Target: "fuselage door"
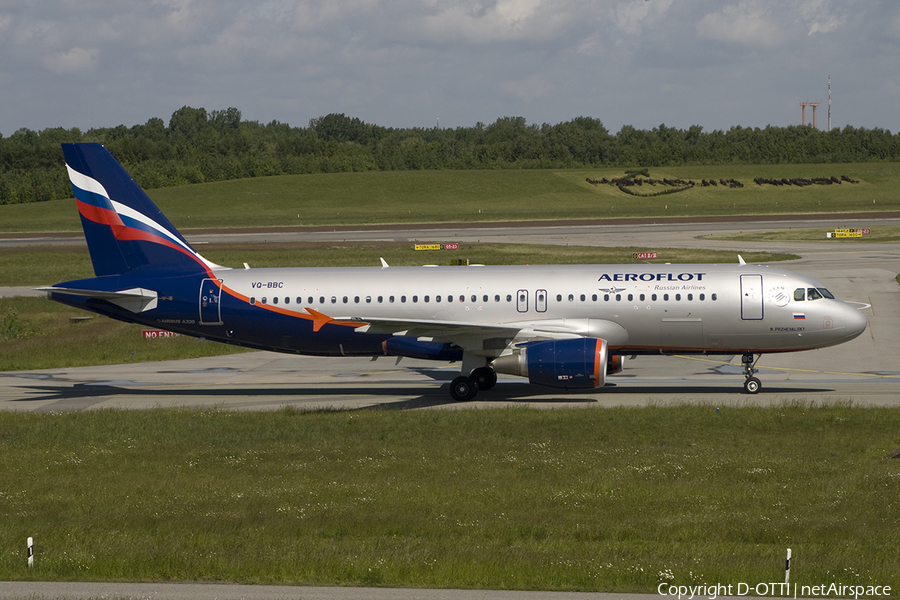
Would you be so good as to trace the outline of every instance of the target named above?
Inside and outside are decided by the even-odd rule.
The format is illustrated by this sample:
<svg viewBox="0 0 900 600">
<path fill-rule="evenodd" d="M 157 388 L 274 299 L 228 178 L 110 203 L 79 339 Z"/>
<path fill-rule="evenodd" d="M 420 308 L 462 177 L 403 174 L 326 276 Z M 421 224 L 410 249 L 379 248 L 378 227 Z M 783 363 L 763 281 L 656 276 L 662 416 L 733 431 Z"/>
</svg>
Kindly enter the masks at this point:
<svg viewBox="0 0 900 600">
<path fill-rule="evenodd" d="M 756 274 L 743 274 L 740 276 L 741 284 L 741 318 L 744 320 L 762 320 L 764 316 L 763 307 L 762 280 L 762 275 Z"/>
<path fill-rule="evenodd" d="M 547 291 L 542 289 L 536 291 L 535 300 L 535 306 L 537 312 L 546 312 L 547 308 Z"/>
<path fill-rule="evenodd" d="M 528 311 L 528 291 L 521 289 L 517 291 L 517 308 L 518 312 L 523 313 Z"/>
<path fill-rule="evenodd" d="M 222 279 L 211 279 L 207 278 L 202 281 L 200 290 L 199 301 L 200 324 L 207 325 L 216 325 L 222 323 L 221 319 L 220 304 Z"/>
</svg>

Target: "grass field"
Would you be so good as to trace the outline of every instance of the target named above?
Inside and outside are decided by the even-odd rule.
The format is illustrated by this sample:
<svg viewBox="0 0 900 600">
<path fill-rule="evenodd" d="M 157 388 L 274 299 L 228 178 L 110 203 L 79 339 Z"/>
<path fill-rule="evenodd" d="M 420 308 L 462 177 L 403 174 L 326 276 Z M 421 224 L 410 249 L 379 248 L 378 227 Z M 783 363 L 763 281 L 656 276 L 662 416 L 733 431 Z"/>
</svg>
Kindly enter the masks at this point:
<svg viewBox="0 0 900 600">
<path fill-rule="evenodd" d="M 188 581 L 653 592 L 659 584 L 766 582 L 783 580 L 785 548 L 794 550 L 791 582 L 900 585 L 895 551 L 900 541 L 900 433 L 900 412 L 890 409 L 785 404 L 777 408 L 692 406 L 605 409 L 339 412 L 105 411 L 42 415 L 0 413 L 0 506 L 0 580 Z M 27 570 L 23 545 L 27 536 L 35 537 L 36 567 Z"/>
<path fill-rule="evenodd" d="M 407 171 L 325 174 L 258 178 L 151 190 L 149 194 L 176 227 L 189 228 L 428 222 L 604 218 L 634 216 L 683 216 L 900 210 L 900 163 L 863 163 L 855 164 L 724 166 L 703 166 L 650 168 L 652 178 L 713 179 L 738 179 L 745 188 L 697 187 L 684 192 L 651 198 L 632 197 L 609 185 L 591 185 L 585 180 L 623 176 L 623 169 L 492 171 Z M 46 203 L 0 206 L 0 232 L 31 231 L 76 231 L 81 229 L 73 199 Z M 753 178 L 814 177 L 847 175 L 860 183 L 809 187 L 755 185 Z"/>
<path fill-rule="evenodd" d="M 463 244 L 458 251 L 429 252 L 415 251 L 411 243 L 319 244 L 211 244 L 196 247 L 206 258 L 224 266 L 241 268 L 245 261 L 255 268 L 272 267 L 370 266 L 380 267 L 379 257 L 384 257 L 392 266 L 416 266 L 424 264 L 450 264 L 452 260 L 460 259 L 479 264 L 601 264 L 731 262 L 737 261 L 735 252 L 643 247 L 608 248 L 576 246 L 549 246 L 518 244 Z M 9 248 L 0 253 L 0 286 L 38 286 L 94 276 L 87 247 L 58 247 L 42 246 Z M 747 261 L 764 262 L 796 259 L 795 255 L 749 252 L 742 255 Z M 658 251 L 659 259 L 637 260 L 632 257 L 635 252 Z"/>
</svg>

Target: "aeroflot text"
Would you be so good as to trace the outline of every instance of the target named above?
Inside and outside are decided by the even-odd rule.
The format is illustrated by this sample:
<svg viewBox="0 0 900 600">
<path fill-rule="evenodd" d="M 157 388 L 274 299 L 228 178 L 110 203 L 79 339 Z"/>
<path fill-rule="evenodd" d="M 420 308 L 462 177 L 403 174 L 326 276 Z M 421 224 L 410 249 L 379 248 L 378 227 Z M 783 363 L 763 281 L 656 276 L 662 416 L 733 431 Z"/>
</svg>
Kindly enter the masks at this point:
<svg viewBox="0 0 900 600">
<path fill-rule="evenodd" d="M 787 597 L 817 597 L 822 596 L 852 598 L 856 599 L 872 597 L 891 596 L 892 586 L 880 586 L 846 585 L 835 583 L 811 586 L 805 585 L 772 582 L 755 584 L 741 583 L 736 584 L 678 585 L 662 582 L 657 589 L 658 595 L 676 597 L 680 600 L 691 600 L 695 598 L 706 598 L 713 600 L 722 596 L 744 596 L 749 594 L 754 596 Z"/>
<path fill-rule="evenodd" d="M 618 282 L 637 281 L 669 281 L 673 282 L 678 281 L 682 282 L 689 281 L 702 281 L 703 277 L 707 273 L 619 273 L 609 274 L 605 273 L 600 276 L 599 281 L 614 281 Z"/>
</svg>

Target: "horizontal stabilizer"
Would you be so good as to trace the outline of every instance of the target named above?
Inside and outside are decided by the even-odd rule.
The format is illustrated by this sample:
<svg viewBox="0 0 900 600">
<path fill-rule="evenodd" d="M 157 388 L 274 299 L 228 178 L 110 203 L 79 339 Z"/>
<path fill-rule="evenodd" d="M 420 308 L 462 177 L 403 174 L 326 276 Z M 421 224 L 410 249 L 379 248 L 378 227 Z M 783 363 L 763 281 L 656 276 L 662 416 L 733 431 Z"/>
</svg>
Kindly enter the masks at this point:
<svg viewBox="0 0 900 600">
<path fill-rule="evenodd" d="M 108 301 L 134 313 L 156 309 L 158 296 L 156 291 L 140 288 L 134 288 L 118 291 L 107 291 L 58 287 L 50 287 L 34 288 L 41 291 L 85 297 Z"/>
</svg>

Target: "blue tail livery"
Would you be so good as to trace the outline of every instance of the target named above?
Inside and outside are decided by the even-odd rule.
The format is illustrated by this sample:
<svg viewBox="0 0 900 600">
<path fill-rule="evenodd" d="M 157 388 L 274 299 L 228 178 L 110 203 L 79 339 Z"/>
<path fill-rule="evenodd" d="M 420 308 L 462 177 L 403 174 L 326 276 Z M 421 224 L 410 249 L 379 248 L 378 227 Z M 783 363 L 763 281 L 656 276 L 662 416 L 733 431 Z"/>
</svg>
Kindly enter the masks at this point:
<svg viewBox="0 0 900 600">
<path fill-rule="evenodd" d="M 562 389 L 598 389 L 623 368 L 623 356 L 677 352 L 710 355 L 743 355 L 745 392 L 757 393 L 761 385 L 754 367 L 761 354 L 814 349 L 844 343 L 862 334 L 867 320 L 854 306 L 837 299 L 818 282 L 793 271 L 743 263 L 728 265 L 538 265 L 512 266 L 297 268 L 233 269 L 212 263 L 199 255 L 105 148 L 98 144 L 63 144 L 63 150 L 96 276 L 45 287 L 50 299 L 114 318 L 243 347 L 298 354 L 329 356 L 395 356 L 461 363 L 461 370 L 448 389 L 454 400 L 467 400 L 497 384 L 497 373 L 524 377 L 533 383 Z"/>
</svg>

